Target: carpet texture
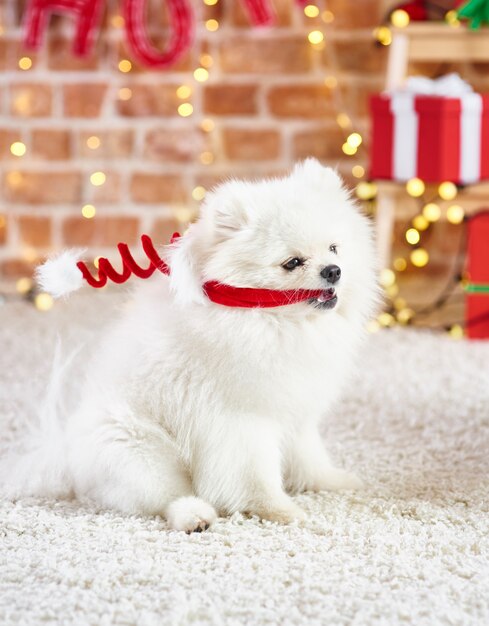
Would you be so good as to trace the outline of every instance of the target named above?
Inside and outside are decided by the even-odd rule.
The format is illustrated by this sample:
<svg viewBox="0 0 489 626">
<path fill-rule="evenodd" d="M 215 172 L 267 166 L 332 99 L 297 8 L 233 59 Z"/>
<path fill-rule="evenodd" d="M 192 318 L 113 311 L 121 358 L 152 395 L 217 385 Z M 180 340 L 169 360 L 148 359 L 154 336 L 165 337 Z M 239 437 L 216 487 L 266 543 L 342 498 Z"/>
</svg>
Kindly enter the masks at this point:
<svg viewBox="0 0 489 626">
<path fill-rule="evenodd" d="M 220 520 L 209 532 L 191 535 L 168 531 L 164 520 L 127 517 L 75 502 L 27 500 L 0 503 L 0 624 L 135 624 L 143 626 L 199 624 L 362 625 L 478 625 L 489 624 L 489 485 L 489 342 L 461 342 L 419 331 L 385 331 L 372 336 L 362 358 L 363 371 L 331 417 L 324 421 L 324 435 L 337 462 L 363 476 L 367 486 L 362 492 L 306 494 L 296 499 L 310 517 L 304 525 L 280 526 L 238 516 Z M 26 304 L 9 304 L 0 308 L 0 439 L 4 442 L 21 435 L 26 423 L 34 414 L 46 382 L 57 333 L 62 336 L 65 351 L 80 342 L 85 345 L 79 360 L 85 359 L 101 330 L 119 306 L 120 297 L 110 293 L 79 295 L 43 314 Z"/>
</svg>

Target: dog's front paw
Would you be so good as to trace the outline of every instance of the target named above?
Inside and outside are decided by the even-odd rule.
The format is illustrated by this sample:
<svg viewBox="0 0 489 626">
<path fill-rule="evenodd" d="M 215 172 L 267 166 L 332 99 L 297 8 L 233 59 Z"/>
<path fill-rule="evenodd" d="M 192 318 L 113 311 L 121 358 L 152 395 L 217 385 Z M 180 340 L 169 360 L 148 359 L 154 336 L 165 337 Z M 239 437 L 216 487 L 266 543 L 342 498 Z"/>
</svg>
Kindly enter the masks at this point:
<svg viewBox="0 0 489 626">
<path fill-rule="evenodd" d="M 333 490 L 349 490 L 363 488 L 363 482 L 356 474 L 337 468 L 329 468 L 324 470 L 320 477 L 317 477 L 309 487 L 310 490 L 314 491 Z"/>
<path fill-rule="evenodd" d="M 184 531 L 188 534 L 195 532 L 201 532 L 208 529 L 212 523 L 216 520 L 217 516 L 216 512 L 213 507 L 201 499 L 193 496 L 182 497 L 174 501 L 167 507 L 166 516 L 169 525 L 171 529 Z"/>
<path fill-rule="evenodd" d="M 304 521 L 307 517 L 305 512 L 290 499 L 278 502 L 271 502 L 264 506 L 259 507 L 251 512 L 257 515 L 262 519 L 284 524 L 288 524 L 297 521 Z"/>
</svg>

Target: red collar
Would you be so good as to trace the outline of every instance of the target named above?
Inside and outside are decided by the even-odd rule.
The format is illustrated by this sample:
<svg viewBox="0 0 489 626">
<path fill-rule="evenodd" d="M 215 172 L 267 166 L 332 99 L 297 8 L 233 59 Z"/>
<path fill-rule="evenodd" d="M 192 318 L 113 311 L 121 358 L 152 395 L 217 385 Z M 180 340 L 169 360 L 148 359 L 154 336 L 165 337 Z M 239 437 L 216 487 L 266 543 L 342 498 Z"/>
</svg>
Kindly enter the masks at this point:
<svg viewBox="0 0 489 626">
<path fill-rule="evenodd" d="M 292 304 L 319 297 L 324 291 L 320 290 L 281 290 L 245 288 L 222 284 L 217 281 L 209 281 L 203 284 L 203 289 L 207 297 L 214 303 L 230 307 L 251 308 L 266 308 L 277 307 Z M 149 278 L 157 269 L 167 276 L 170 272 L 170 267 L 161 259 L 148 235 L 142 235 L 141 240 L 144 251 L 151 264 L 146 268 L 140 267 L 131 255 L 127 244 L 120 242 L 117 246 L 123 262 L 123 268 L 121 273 L 117 272 L 106 258 L 100 258 L 98 265 L 98 277 L 93 276 L 87 266 L 82 260 L 77 265 L 88 284 L 95 288 L 100 288 L 106 285 L 107 280 L 120 284 L 127 281 L 132 274 L 143 279 Z M 171 239 L 172 244 L 181 236 L 176 232 Z"/>
</svg>

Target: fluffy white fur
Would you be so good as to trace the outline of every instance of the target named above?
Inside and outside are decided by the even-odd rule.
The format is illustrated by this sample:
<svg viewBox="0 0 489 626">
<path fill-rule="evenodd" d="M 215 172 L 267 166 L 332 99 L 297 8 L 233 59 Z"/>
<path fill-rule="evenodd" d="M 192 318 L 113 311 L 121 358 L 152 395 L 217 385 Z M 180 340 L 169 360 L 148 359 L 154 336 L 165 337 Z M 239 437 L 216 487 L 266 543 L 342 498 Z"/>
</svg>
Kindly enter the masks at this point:
<svg viewBox="0 0 489 626">
<path fill-rule="evenodd" d="M 333 466 L 318 434 L 318 423 L 348 384 L 367 317 L 372 313 L 377 293 L 370 226 L 349 197 L 336 173 L 311 159 L 297 166 L 289 177 L 258 182 L 227 182 L 207 196 L 200 218 L 168 253 L 172 271 L 169 279 L 159 274 L 138 284 L 124 315 L 112 326 L 87 372 L 80 406 L 63 427 L 62 449 L 55 455 L 50 446 L 31 452 L 31 458 L 18 461 L 31 468 L 32 478 L 16 483 L 15 463 L 1 481 L 11 494 L 75 495 L 127 513 L 165 515 L 171 527 L 189 532 L 206 528 L 216 517 L 239 511 L 286 523 L 304 516 L 289 494 L 301 491 L 358 487 L 360 481 L 353 475 Z M 202 293 L 202 283 L 213 278 L 232 285 L 289 289 L 327 289 L 321 270 L 332 263 L 340 266 L 343 274 L 336 288 L 338 303 L 334 309 L 322 309 L 309 302 L 272 309 L 236 309 L 213 304 Z M 291 272 L 281 266 L 293 256 L 307 261 Z M 337 254 L 329 248 L 335 243 Z"/>
<path fill-rule="evenodd" d="M 81 273 L 76 264 L 83 257 L 84 251 L 75 249 L 76 250 L 67 250 L 45 262 L 42 266 L 38 267 L 36 271 L 36 278 L 38 283 L 42 290 L 47 292 L 56 298 L 66 295 L 81 288 L 83 284 L 83 278 Z"/>
</svg>

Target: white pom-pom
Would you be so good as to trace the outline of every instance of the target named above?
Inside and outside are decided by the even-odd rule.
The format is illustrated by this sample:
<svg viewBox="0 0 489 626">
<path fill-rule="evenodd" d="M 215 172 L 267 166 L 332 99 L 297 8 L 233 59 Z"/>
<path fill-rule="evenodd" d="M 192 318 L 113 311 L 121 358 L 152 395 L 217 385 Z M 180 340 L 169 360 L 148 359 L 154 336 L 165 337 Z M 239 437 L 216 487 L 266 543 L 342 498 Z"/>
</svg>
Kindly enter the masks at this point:
<svg viewBox="0 0 489 626">
<path fill-rule="evenodd" d="M 83 284 L 83 277 L 81 272 L 76 263 L 82 258 L 84 251 L 77 249 L 66 251 L 57 256 L 50 259 L 36 269 L 36 279 L 41 289 L 56 298 L 66 295 L 81 288 Z"/>
</svg>

